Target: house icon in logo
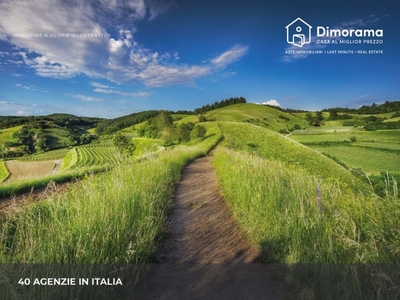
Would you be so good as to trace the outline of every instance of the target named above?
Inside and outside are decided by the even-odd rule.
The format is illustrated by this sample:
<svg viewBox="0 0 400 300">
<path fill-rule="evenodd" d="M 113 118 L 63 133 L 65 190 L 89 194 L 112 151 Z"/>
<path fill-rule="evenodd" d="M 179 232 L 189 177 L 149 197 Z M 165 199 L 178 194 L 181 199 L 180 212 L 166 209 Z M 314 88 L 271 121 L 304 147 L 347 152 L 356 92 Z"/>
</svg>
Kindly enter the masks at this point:
<svg viewBox="0 0 400 300">
<path fill-rule="evenodd" d="M 312 26 L 311 26 L 303 20 L 300 18 L 295 19 L 295 20 L 285 27 L 287 32 L 287 43 L 292 44 L 298 47 L 303 47 L 304 44 L 309 44 L 311 41 L 311 32 Z"/>
</svg>

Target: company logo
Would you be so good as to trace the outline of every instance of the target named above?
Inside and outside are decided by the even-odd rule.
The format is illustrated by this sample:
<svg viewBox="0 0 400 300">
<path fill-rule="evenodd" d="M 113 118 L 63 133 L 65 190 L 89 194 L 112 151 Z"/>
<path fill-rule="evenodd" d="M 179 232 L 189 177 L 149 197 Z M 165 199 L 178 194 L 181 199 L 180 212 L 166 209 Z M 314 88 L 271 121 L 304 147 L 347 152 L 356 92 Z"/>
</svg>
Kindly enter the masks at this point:
<svg viewBox="0 0 400 300">
<path fill-rule="evenodd" d="M 311 32 L 312 26 L 311 26 L 306 22 L 300 18 L 297 18 L 292 22 L 285 27 L 287 32 L 287 43 L 292 44 L 295 46 L 299 47 L 303 47 L 304 44 L 309 44 L 311 41 Z"/>
</svg>

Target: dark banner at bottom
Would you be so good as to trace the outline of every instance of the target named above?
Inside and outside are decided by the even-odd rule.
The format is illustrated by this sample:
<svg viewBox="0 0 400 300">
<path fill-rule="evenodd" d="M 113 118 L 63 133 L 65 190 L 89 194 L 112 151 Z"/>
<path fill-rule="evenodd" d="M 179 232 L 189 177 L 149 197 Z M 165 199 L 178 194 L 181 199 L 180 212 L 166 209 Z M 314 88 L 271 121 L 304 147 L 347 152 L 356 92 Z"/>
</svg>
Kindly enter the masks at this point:
<svg viewBox="0 0 400 300">
<path fill-rule="evenodd" d="M 132 264 L 120 265 L 25 265 L 17 264 L 0 266 L 0 283 L 1 299 L 150 299 L 398 299 L 400 295 L 400 265 L 357 265 L 297 264 L 286 265 L 280 264 L 207 264 L 195 263 L 167 264 L 162 263 L 137 265 Z"/>
</svg>

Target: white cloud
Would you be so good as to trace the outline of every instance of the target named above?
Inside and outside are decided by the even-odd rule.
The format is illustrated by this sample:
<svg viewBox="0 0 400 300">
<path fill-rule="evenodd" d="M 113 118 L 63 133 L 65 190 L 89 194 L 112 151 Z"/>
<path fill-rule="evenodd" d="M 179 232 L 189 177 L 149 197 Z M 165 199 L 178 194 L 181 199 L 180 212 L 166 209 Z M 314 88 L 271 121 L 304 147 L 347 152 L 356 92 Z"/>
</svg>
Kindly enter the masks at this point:
<svg viewBox="0 0 400 300">
<path fill-rule="evenodd" d="M 4 101 L 0 101 L 1 109 L 1 114 L 4 115 L 17 115 L 21 116 L 26 115 L 32 115 L 33 113 L 32 109 L 38 105 L 36 104 L 26 104 L 15 102 L 6 101 L 2 100 Z"/>
<path fill-rule="evenodd" d="M 15 84 L 15 86 L 23 88 L 27 90 L 31 90 L 34 91 L 39 90 L 37 89 L 32 86 L 27 86 L 20 84 Z"/>
<path fill-rule="evenodd" d="M 24 116 L 29 115 L 29 112 L 20 110 L 16 112 L 15 115 L 18 116 Z"/>
<path fill-rule="evenodd" d="M 95 90 L 94 88 L 94 92 L 108 94 L 113 94 L 125 96 L 136 97 L 145 97 L 150 95 L 150 93 L 148 92 L 141 92 L 129 93 L 117 91 L 118 90 L 100 88 L 96 88 Z"/>
<path fill-rule="evenodd" d="M 91 82 L 90 84 L 95 87 L 97 88 L 101 88 L 104 89 L 110 88 L 109 86 L 101 84 L 97 82 Z"/>
<path fill-rule="evenodd" d="M 230 64 L 238 60 L 246 54 L 247 54 L 249 46 L 237 45 L 235 45 L 230 49 L 217 57 L 211 60 L 211 63 L 217 67 L 222 68 L 220 67 L 225 67 Z"/>
<path fill-rule="evenodd" d="M 271 100 L 261 103 L 263 105 L 268 105 L 273 106 L 280 107 L 280 105 L 277 100 Z"/>
<path fill-rule="evenodd" d="M 77 98 L 83 101 L 90 102 L 100 102 L 104 100 L 100 98 L 98 98 L 92 97 L 83 95 L 73 95 L 73 97 Z"/>
<path fill-rule="evenodd" d="M 138 43 L 134 38 L 136 21 L 147 19 L 151 20 L 170 9 L 171 5 L 165 1 L 157 0 L 100 0 L 92 1 L 76 0 L 72 1 L 56 0 L 43 0 L 39 1 L 23 0 L 10 0 L 0 2 L 0 10 L 2 14 L 0 21 L 0 35 L 19 49 L 19 55 L 13 59 L 23 62 L 28 66 L 36 71 L 39 76 L 63 79 L 82 74 L 95 78 L 103 78 L 117 83 L 137 81 L 149 86 L 163 86 L 179 84 L 194 85 L 195 80 L 227 66 L 243 57 L 248 52 L 248 46 L 237 45 L 211 60 L 205 64 L 192 65 L 180 63 L 180 54 L 174 51 L 163 53 L 148 49 Z M 109 32 L 118 32 L 117 36 L 110 36 Z M 26 37 L 30 34 L 41 36 L 39 37 Z M 90 38 L 90 33 L 97 36 Z M 61 36 L 69 33 L 69 37 Z M 79 35 L 72 38 L 72 34 Z"/>
</svg>

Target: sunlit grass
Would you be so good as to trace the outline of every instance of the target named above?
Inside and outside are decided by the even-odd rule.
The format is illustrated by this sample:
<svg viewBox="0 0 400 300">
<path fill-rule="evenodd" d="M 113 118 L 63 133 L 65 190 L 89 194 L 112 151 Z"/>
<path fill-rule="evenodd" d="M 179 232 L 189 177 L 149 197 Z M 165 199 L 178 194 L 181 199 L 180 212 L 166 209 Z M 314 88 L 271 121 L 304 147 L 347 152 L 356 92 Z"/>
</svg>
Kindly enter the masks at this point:
<svg viewBox="0 0 400 300">
<path fill-rule="evenodd" d="M 258 156 L 220 148 L 215 154 L 215 163 L 221 188 L 235 215 L 243 227 L 262 250 L 264 261 L 284 263 L 396 263 L 400 258 L 400 239 L 398 228 L 400 228 L 400 205 L 397 198 L 379 198 L 373 194 L 365 195 L 343 188 L 343 184 L 337 184 L 331 180 L 319 178 L 309 174 L 302 169 L 275 159 L 263 159 Z"/>
<path fill-rule="evenodd" d="M 4 161 L 0 161 L 0 183 L 4 181 L 4 180 L 8 178 L 9 174 L 8 170 L 5 165 Z"/>
</svg>

